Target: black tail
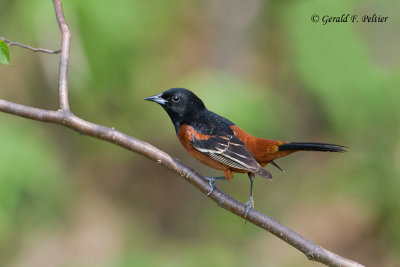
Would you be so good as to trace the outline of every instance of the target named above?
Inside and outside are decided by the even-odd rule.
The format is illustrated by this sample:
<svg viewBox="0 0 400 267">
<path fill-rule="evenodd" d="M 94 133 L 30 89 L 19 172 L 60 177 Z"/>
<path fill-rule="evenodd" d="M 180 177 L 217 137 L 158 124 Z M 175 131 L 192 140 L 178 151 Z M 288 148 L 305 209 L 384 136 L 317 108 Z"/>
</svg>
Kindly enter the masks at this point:
<svg viewBox="0 0 400 267">
<path fill-rule="evenodd" d="M 278 151 L 314 151 L 335 152 L 345 152 L 347 151 L 343 148 L 348 148 L 345 146 L 333 144 L 321 143 L 316 143 L 296 142 L 292 142 L 285 144 L 281 145 L 278 147 Z"/>
</svg>

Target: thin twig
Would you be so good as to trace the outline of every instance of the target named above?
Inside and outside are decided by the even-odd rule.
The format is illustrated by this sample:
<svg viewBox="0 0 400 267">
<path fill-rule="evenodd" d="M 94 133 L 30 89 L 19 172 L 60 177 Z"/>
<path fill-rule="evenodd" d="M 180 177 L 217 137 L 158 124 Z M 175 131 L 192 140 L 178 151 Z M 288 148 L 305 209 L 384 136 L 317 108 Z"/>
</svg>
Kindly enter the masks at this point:
<svg viewBox="0 0 400 267">
<path fill-rule="evenodd" d="M 61 51 L 61 56 L 59 70 L 59 103 L 60 109 L 69 110 L 68 93 L 68 82 L 67 78 L 68 72 L 68 62 L 70 49 L 70 45 L 71 35 L 67 24 L 64 17 L 61 0 L 53 0 L 56 16 L 57 21 L 59 25 L 62 34 Z"/>
<path fill-rule="evenodd" d="M 61 50 L 53 50 L 41 48 L 36 48 L 20 43 L 11 41 L 5 38 L 0 36 L 0 39 L 7 43 L 9 47 L 10 46 L 17 46 L 30 50 L 34 52 L 41 52 L 51 54 L 57 54 L 61 52 Z"/>
<path fill-rule="evenodd" d="M 70 34 L 64 19 L 60 0 L 53 0 L 59 25 L 62 32 L 62 53 L 60 61 L 60 72 L 59 76 L 60 84 L 60 109 L 56 111 L 40 109 L 19 104 L 0 99 L 0 111 L 25 118 L 62 125 L 78 132 L 116 145 L 142 155 L 160 164 L 176 173 L 195 186 L 205 195 L 210 191 L 209 183 L 200 175 L 193 170 L 174 158 L 150 144 L 118 131 L 113 128 L 110 128 L 83 120 L 69 111 L 68 102 L 68 88 L 66 84 L 69 52 Z M 247 214 L 246 219 L 250 222 L 266 230 L 294 247 L 303 253 L 311 260 L 317 261 L 329 266 L 342 267 L 362 267 L 363 265 L 333 253 L 313 243 L 272 218 L 253 209 Z M 221 207 L 240 217 L 245 218 L 246 206 L 242 203 L 219 190 L 215 188 L 212 193 L 208 196 Z"/>
</svg>

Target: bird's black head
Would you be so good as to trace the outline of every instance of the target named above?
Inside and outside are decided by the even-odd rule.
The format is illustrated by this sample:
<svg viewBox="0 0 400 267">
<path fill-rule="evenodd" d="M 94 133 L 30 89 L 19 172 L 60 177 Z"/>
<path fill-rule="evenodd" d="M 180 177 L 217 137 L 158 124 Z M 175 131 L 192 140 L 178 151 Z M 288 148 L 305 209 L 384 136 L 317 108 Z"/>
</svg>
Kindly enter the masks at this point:
<svg viewBox="0 0 400 267">
<path fill-rule="evenodd" d="M 192 92 L 186 89 L 182 88 L 172 88 L 160 94 L 148 97 L 144 99 L 158 103 L 165 109 L 174 124 L 176 131 L 178 131 L 180 126 L 185 123 L 189 123 L 193 121 L 200 116 L 202 112 L 206 110 L 203 102 Z"/>
</svg>

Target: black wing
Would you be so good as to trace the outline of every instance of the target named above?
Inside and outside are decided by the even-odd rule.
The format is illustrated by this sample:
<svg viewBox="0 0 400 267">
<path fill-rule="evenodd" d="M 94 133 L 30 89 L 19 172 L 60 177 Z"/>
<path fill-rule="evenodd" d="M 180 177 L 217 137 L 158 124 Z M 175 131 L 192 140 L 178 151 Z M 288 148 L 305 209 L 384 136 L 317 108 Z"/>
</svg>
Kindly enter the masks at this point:
<svg viewBox="0 0 400 267">
<path fill-rule="evenodd" d="M 193 135 L 190 143 L 192 147 L 209 157 L 228 166 L 236 169 L 243 170 L 253 173 L 257 174 L 266 178 L 272 178 L 272 175 L 261 167 L 252 155 L 247 149 L 244 144 L 239 138 L 234 135 L 227 135 L 225 136 L 213 136 L 207 139 L 202 140 L 198 140 Z"/>
</svg>

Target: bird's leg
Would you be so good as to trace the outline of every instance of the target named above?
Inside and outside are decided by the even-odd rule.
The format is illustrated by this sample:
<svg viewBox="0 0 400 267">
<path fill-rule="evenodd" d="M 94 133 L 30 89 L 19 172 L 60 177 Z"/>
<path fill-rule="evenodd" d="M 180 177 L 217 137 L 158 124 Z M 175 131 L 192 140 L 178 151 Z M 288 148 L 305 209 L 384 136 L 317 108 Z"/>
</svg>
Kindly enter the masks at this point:
<svg viewBox="0 0 400 267">
<path fill-rule="evenodd" d="M 225 177 L 206 177 L 204 178 L 208 181 L 211 188 L 209 192 L 206 194 L 209 195 L 213 192 L 214 188 L 215 181 L 218 180 L 225 180 Z"/>
<path fill-rule="evenodd" d="M 250 197 L 248 201 L 247 200 L 246 204 L 245 219 L 245 225 L 247 221 L 247 219 L 246 218 L 250 209 L 250 208 L 254 208 L 253 191 L 253 184 L 255 176 L 252 172 L 250 175 L 249 173 L 250 183 Z"/>
</svg>

